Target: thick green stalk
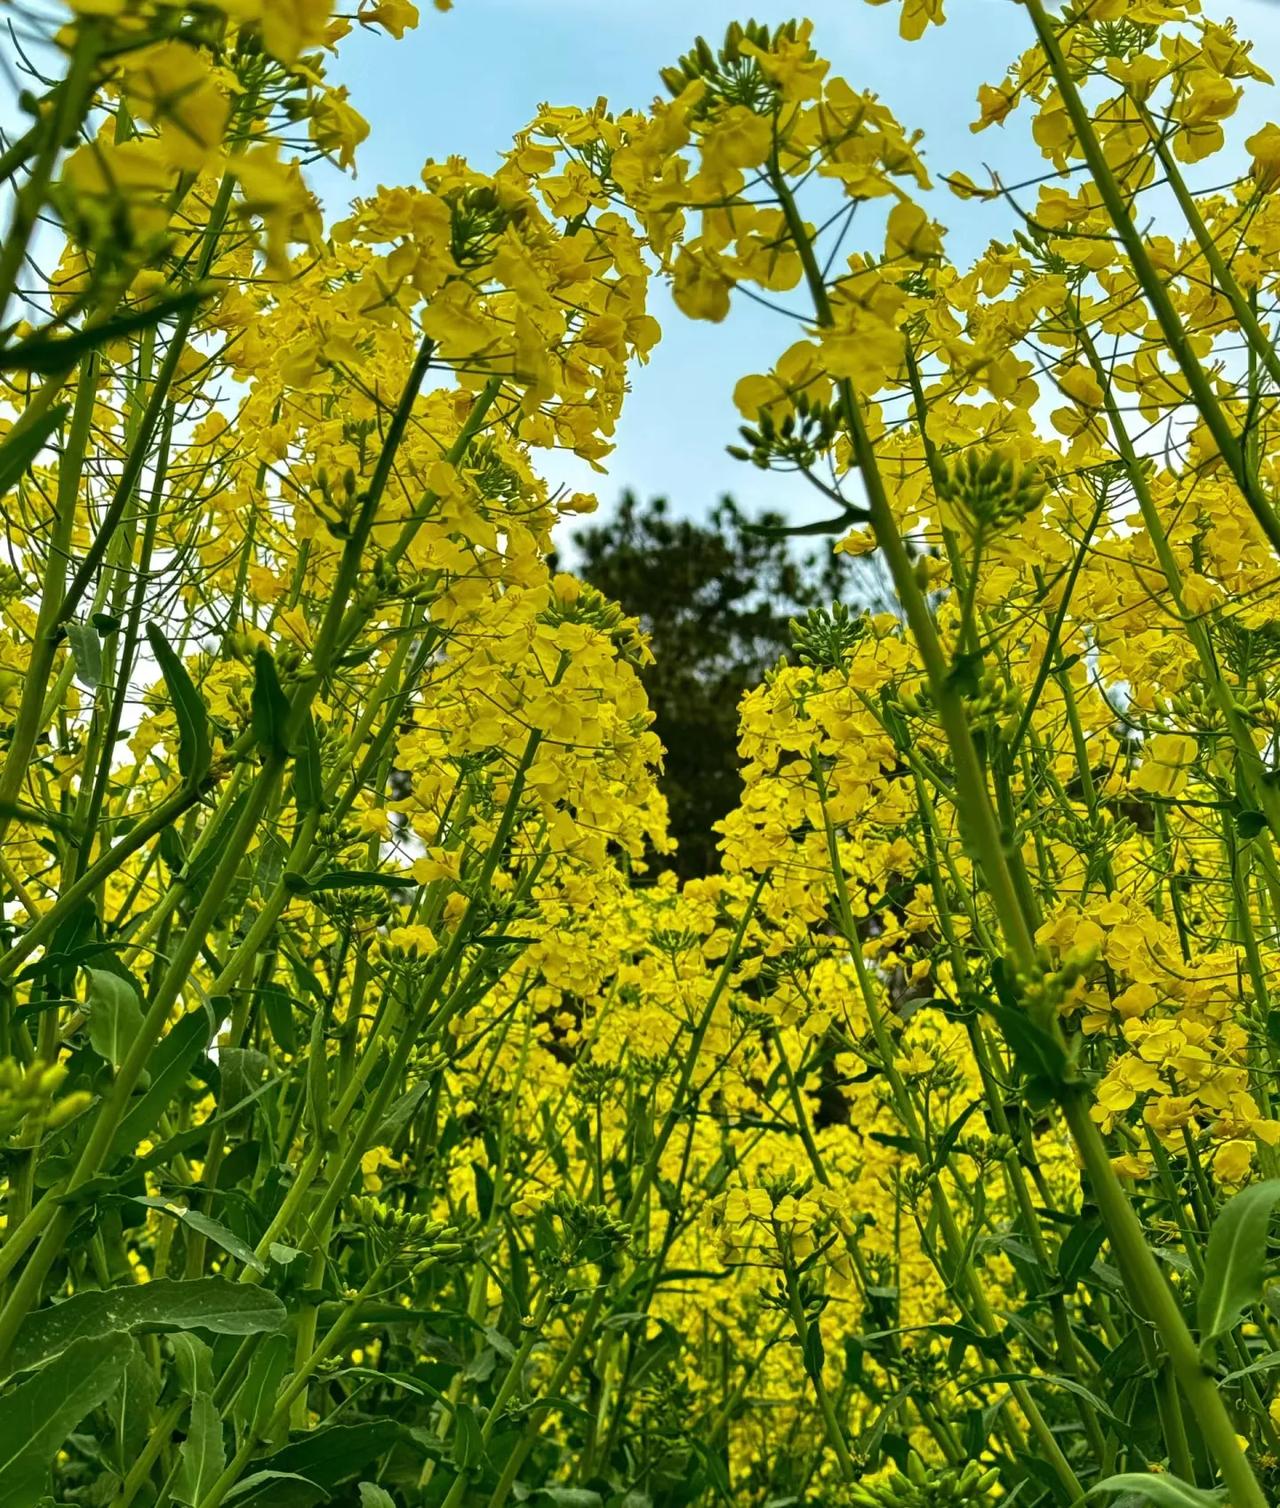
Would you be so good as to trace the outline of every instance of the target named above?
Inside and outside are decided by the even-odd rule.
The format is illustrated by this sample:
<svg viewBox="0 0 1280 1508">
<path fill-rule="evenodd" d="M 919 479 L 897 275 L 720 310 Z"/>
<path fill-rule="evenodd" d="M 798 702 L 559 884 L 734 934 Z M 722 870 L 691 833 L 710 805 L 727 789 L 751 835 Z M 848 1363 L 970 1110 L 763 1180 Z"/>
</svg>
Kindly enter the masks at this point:
<svg viewBox="0 0 1280 1508">
<path fill-rule="evenodd" d="M 1227 299 L 1252 354 L 1261 364 L 1280 390 L 1280 355 L 1262 327 L 1252 306 L 1213 237 L 1184 179 L 1166 134 L 1159 129 L 1142 100 L 1131 93 L 1129 97 L 1145 127 L 1168 184 L 1193 234 L 1218 287 Z"/>
<path fill-rule="evenodd" d="M 774 1221 L 774 1232 L 781 1254 L 788 1312 L 805 1361 L 805 1368 L 821 1412 L 828 1441 L 837 1460 L 844 1481 L 851 1485 L 858 1481 L 859 1475 L 819 1367 L 810 1366 L 808 1340 L 811 1323 L 805 1314 L 794 1264 L 786 1249 L 788 1238 Z"/>
<path fill-rule="evenodd" d="M 1256 474 L 1250 471 L 1244 451 L 1202 365 L 1160 273 L 1153 262 L 1102 147 L 1086 107 L 1059 44 L 1058 37 L 1041 0 L 1015 0 L 1028 11 L 1095 187 L 1125 250 L 1128 260 L 1160 327 L 1167 348 L 1182 371 L 1194 403 L 1228 467 L 1241 494 L 1275 552 L 1280 555 L 1280 521 Z"/>
<path fill-rule="evenodd" d="M 1152 1253 L 1139 1222 L 1111 1167 L 1110 1157 L 1091 1115 L 1087 1096 L 1078 1089 L 1063 1096 L 1061 1102 L 1130 1295 L 1158 1330 L 1192 1415 L 1216 1461 L 1233 1508 L 1268 1508 L 1267 1500 L 1238 1441 L 1235 1428 L 1211 1373 L 1204 1365 L 1178 1303 Z"/>
<path fill-rule="evenodd" d="M 68 1183 L 69 1195 L 96 1175 L 110 1152 L 115 1134 L 148 1059 L 199 956 L 204 937 L 230 889 L 241 862 L 254 837 L 263 808 L 283 768 L 283 759 L 270 755 L 186 932 L 175 950 L 161 985 L 147 1009 L 141 1026 L 115 1076 Z M 73 1203 L 61 1205 L 36 1247 L 0 1315 L 0 1359 L 6 1354 L 26 1313 L 38 1302 L 46 1275 L 59 1255 L 76 1215 Z"/>
<path fill-rule="evenodd" d="M 1238 703 L 1222 676 L 1210 636 L 1200 617 L 1189 610 L 1185 601 L 1182 574 L 1140 460 L 1125 427 L 1107 371 L 1086 328 L 1081 322 L 1075 328 L 1104 396 L 1104 409 L 1114 445 L 1123 462 L 1158 562 L 1185 631 L 1197 655 L 1204 680 L 1236 750 L 1245 783 L 1253 800 L 1266 818 L 1271 834 L 1280 841 L 1280 794 L 1270 779 Z"/>
<path fill-rule="evenodd" d="M 840 383 L 842 412 L 867 494 L 873 532 L 886 558 L 899 600 L 912 631 L 952 754 L 955 771 L 956 804 L 962 832 L 977 859 L 1004 937 L 1019 970 L 1032 977 L 1039 971 L 1034 943 L 1013 884 L 985 780 L 974 748 L 962 695 L 950 679 L 933 620 L 897 527 L 851 382 Z M 1161 1334 L 1192 1409 L 1198 1418 L 1237 1508 L 1265 1508 L 1264 1500 L 1215 1384 L 1201 1366 L 1194 1341 L 1162 1275 L 1088 1111 L 1087 1098 L 1077 1084 L 1063 1083 L 1057 1094 L 1075 1142 L 1089 1172 L 1094 1192 L 1134 1301 L 1150 1313 Z M 832 324 L 831 305 L 812 245 L 789 188 L 775 161 L 771 177 L 804 269 L 820 325 Z M 1042 18 L 1040 0 L 1023 0 Z"/>
<path fill-rule="evenodd" d="M 25 781 L 28 768 L 41 728 L 45 687 L 60 636 L 65 596 L 66 563 L 71 549 L 80 482 L 86 460 L 96 394 L 98 367 L 96 354 L 90 353 L 82 363 L 68 430 L 59 461 L 55 508 L 30 655 L 18 708 L 0 776 L 0 842 L 4 838 Z"/>
<path fill-rule="evenodd" d="M 759 879 L 745 907 L 712 991 L 684 1051 L 681 1073 L 661 1127 L 642 1166 L 622 1218 L 624 1224 L 633 1225 L 646 1198 L 666 1146 L 686 1108 L 686 1101 L 700 1047 L 734 968 L 767 879 L 766 874 Z M 553 1399 L 561 1394 L 597 1324 L 607 1293 L 607 1285 L 599 1284 L 579 1320 L 572 1339 L 547 1386 L 545 1396 Z M 539 1404 L 531 1410 L 524 1432 L 512 1448 L 489 1502 L 489 1508 L 502 1508 L 515 1483 L 519 1470 L 537 1442 L 550 1406 Z M 463 1489 L 458 1484 L 466 1480 L 460 1473 L 450 1488 L 446 1502 L 453 1508 Z"/>
<path fill-rule="evenodd" d="M 89 107 L 102 40 L 98 23 L 88 19 L 78 26 L 66 77 L 51 92 L 52 102 L 27 137 L 6 155 L 3 166 L 10 175 L 17 165 L 12 156 L 21 147 L 23 161 L 30 150 L 24 144 L 36 132 L 39 141 L 28 178 L 14 196 L 10 222 L 0 245 L 0 328 L 3 328 L 33 233 L 45 209 L 48 190 L 59 152 L 80 126 Z"/>
</svg>

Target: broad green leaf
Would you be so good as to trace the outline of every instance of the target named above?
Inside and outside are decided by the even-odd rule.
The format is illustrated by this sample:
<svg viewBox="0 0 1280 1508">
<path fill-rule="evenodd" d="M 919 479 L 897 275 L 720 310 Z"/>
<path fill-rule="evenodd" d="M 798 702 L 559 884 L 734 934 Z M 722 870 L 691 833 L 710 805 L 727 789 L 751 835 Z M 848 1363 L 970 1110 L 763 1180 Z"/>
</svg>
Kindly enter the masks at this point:
<svg viewBox="0 0 1280 1508">
<path fill-rule="evenodd" d="M 99 969 L 87 969 L 90 981 L 88 1001 L 88 1028 L 90 1043 L 96 1053 L 118 1068 L 142 1029 L 143 1019 L 137 990 L 128 982 L 115 973 Z"/>
<path fill-rule="evenodd" d="M 1204 1276 L 1199 1296 L 1197 1314 L 1202 1349 L 1234 1328 L 1244 1310 L 1261 1297 L 1265 1274 L 1267 1236 L 1273 1210 L 1280 1201 L 1280 1178 L 1249 1186 L 1226 1202 L 1215 1219 L 1206 1251 Z"/>
<path fill-rule="evenodd" d="M 53 434 L 64 422 L 69 412 L 69 404 L 63 403 L 51 407 L 46 413 L 24 424 L 20 421 L 9 431 L 0 447 L 0 499 L 5 496 L 29 470 Z"/>
<path fill-rule="evenodd" d="M 1224 1385 L 1238 1380 L 1246 1376 L 1273 1371 L 1280 1369 L 1280 1350 L 1271 1350 L 1251 1363 L 1237 1370 L 1225 1374 L 1220 1380 Z"/>
<path fill-rule="evenodd" d="M 273 657 L 265 648 L 259 647 L 254 660 L 255 677 L 251 696 L 252 728 L 256 742 L 264 753 L 284 759 L 288 754 L 286 731 L 289 714 L 289 702 L 281 687 Z"/>
<path fill-rule="evenodd" d="M 224 1508 L 248 1508 L 252 1504 L 265 1508 L 309 1508 L 329 1497 L 329 1493 L 322 1487 L 299 1474 L 272 1470 L 261 1470 L 246 1478 L 230 1491 L 224 1500 Z"/>
<path fill-rule="evenodd" d="M 1047 1098 L 1064 1080 L 1067 1063 L 1064 1050 L 1051 1033 L 1034 1022 L 1024 1007 L 990 1004 L 988 1008 L 1001 1030 L 1017 1064 L 1042 1097 Z"/>
<path fill-rule="evenodd" d="M 195 898 L 201 898 L 218 860 L 225 853 L 225 844 L 242 819 L 249 797 L 249 791 L 241 791 L 219 818 L 215 816 L 211 825 L 212 831 L 206 828 L 187 860 L 182 878 L 186 889 Z"/>
<path fill-rule="evenodd" d="M 100 684 L 102 668 L 101 641 L 97 631 L 93 625 L 70 620 L 63 627 L 73 659 L 75 679 L 89 690 L 96 690 Z"/>
<path fill-rule="evenodd" d="M 146 1205 L 166 1213 L 215 1243 L 243 1264 L 260 1273 L 265 1273 L 266 1265 L 240 1236 L 220 1222 L 198 1210 L 189 1209 L 162 1198 L 146 1196 L 135 1196 L 134 1202 Z"/>
<path fill-rule="evenodd" d="M 287 1337 L 273 1334 L 257 1347 L 243 1383 L 235 1395 L 231 1407 L 232 1416 L 247 1436 L 257 1438 L 269 1418 L 290 1360 L 290 1347 Z"/>
<path fill-rule="evenodd" d="M 484 1455 L 484 1443 L 479 1422 L 473 1409 L 468 1404 L 458 1404 L 454 1412 L 455 1435 L 454 1439 L 453 1460 L 458 1469 L 465 1471 L 478 1464 Z"/>
<path fill-rule="evenodd" d="M 819 1325 L 816 1321 L 811 1320 L 805 1333 L 802 1352 L 805 1369 L 811 1377 L 820 1379 L 825 1363 L 825 1351 Z"/>
<path fill-rule="evenodd" d="M 327 1489 L 332 1489 L 357 1476 L 367 1463 L 391 1448 L 401 1436 L 400 1427 L 389 1418 L 349 1424 L 337 1424 L 313 1430 L 258 1463 L 263 1470 L 295 1473 Z"/>
<path fill-rule="evenodd" d="M 96 349 L 129 334 L 155 327 L 166 319 L 196 306 L 205 295 L 200 288 L 192 288 L 98 322 L 91 322 L 69 335 L 53 336 L 43 331 L 15 344 L 0 348 L 0 369 L 50 374 L 69 371 L 86 351 Z"/>
<path fill-rule="evenodd" d="M 179 1453 L 179 1463 L 172 1490 L 174 1500 L 194 1507 L 203 1501 L 225 1467 L 226 1461 L 221 1419 L 212 1399 L 207 1393 L 199 1393 L 193 1398 L 190 1409 L 186 1438 Z"/>
<path fill-rule="evenodd" d="M 133 1345 L 128 1336 L 117 1334 L 104 1339 L 80 1339 L 70 1346 L 53 1362 L 0 1399 L 0 1508 L 33 1508 L 44 1491 L 51 1462 L 67 1438 L 89 1412 L 104 1402 L 121 1383 Z"/>
<path fill-rule="evenodd" d="M 177 1373 L 180 1391 L 190 1399 L 200 1394 L 213 1392 L 213 1350 L 202 1340 L 190 1333 L 180 1332 L 173 1336 L 172 1343 L 175 1369 Z"/>
<path fill-rule="evenodd" d="M 396 1508 L 395 1501 L 386 1489 L 376 1484 L 365 1481 L 358 1484 L 360 1508 Z"/>
<path fill-rule="evenodd" d="M 415 1085 L 393 1103 L 375 1134 L 374 1144 L 391 1146 L 404 1131 L 431 1091 L 432 1085 L 424 1081 Z"/>
<path fill-rule="evenodd" d="M 293 1015 L 293 997 L 285 990 L 273 984 L 259 988 L 256 998 L 261 1007 L 275 1044 L 290 1054 L 296 1053 L 298 1045 L 297 1032 Z"/>
<path fill-rule="evenodd" d="M 1057 1259 L 1058 1272 L 1063 1282 L 1071 1285 L 1080 1281 L 1093 1265 L 1106 1238 L 1105 1229 L 1096 1215 L 1082 1215 L 1073 1225 L 1060 1246 Z"/>
<path fill-rule="evenodd" d="M 177 757 L 179 770 L 185 781 L 196 784 L 208 773 L 212 758 L 208 713 L 202 698 L 180 658 L 158 627 L 153 623 L 147 626 L 148 639 L 169 693 L 178 727 L 179 739 Z"/>
<path fill-rule="evenodd" d="M 324 807 L 323 788 L 323 778 L 318 738 L 313 717 L 309 712 L 303 726 L 301 746 L 296 752 L 294 775 L 295 798 L 299 812 L 320 812 Z"/>
<path fill-rule="evenodd" d="M 350 888 L 363 888 L 379 887 L 395 890 L 406 890 L 415 888 L 417 882 L 410 877 L 381 871 L 349 870 L 334 870 L 312 880 L 297 874 L 285 874 L 285 885 L 297 893 L 309 893 Z"/>
<path fill-rule="evenodd" d="M 1227 1501 L 1222 1491 L 1208 1491 L 1195 1487 L 1168 1473 L 1126 1473 L 1110 1477 L 1096 1484 L 1085 1496 L 1091 1498 L 1103 1493 L 1134 1492 L 1163 1508 L 1218 1508 Z"/>
<path fill-rule="evenodd" d="M 182 1017 L 150 1054 L 147 1063 L 150 1080 L 147 1090 L 129 1109 L 116 1132 L 112 1148 L 117 1156 L 132 1155 L 140 1141 L 149 1136 L 187 1078 L 192 1066 L 212 1041 L 216 1026 L 206 1006 L 202 1004 Z"/>
<path fill-rule="evenodd" d="M 134 1340 L 120 1387 L 107 1401 L 106 1407 L 112 1423 L 115 1464 L 122 1476 L 129 1469 L 149 1438 L 153 1420 L 153 1410 L 159 1395 L 160 1382 L 144 1356 L 138 1342 Z"/>
<path fill-rule="evenodd" d="M 283 1329 L 288 1314 L 278 1296 L 253 1284 L 238 1284 L 217 1276 L 186 1280 L 158 1279 L 149 1283 L 86 1291 L 45 1309 L 34 1311 L 23 1321 L 4 1365 L 7 1374 L 43 1366 L 79 1340 L 114 1334 L 198 1330 L 215 1334 L 246 1335 Z"/>
<path fill-rule="evenodd" d="M 218 1057 L 220 1080 L 217 1097 L 219 1109 L 230 1112 L 231 1108 L 248 1100 L 265 1079 L 270 1067 L 269 1059 L 256 1049 L 223 1047 L 219 1051 Z"/>
</svg>

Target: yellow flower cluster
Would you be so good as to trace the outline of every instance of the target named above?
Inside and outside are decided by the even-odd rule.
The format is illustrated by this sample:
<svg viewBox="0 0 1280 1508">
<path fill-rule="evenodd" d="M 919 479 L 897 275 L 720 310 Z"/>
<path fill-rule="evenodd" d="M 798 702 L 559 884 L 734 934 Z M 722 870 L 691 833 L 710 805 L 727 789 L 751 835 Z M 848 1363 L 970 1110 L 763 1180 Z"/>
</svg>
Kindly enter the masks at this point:
<svg viewBox="0 0 1280 1508">
<path fill-rule="evenodd" d="M 34 1417 L 45 1385 L 84 1406 L 21 1456 L 22 1481 L 75 1501 L 232 1504 L 285 1479 L 383 1508 L 553 1499 L 576 1504 L 1077 1501 L 1159 1469 L 1183 1500 L 1262 1508 L 1280 1489 L 1275 1322 L 1263 1285 L 1279 1145 L 1280 651 L 1276 353 L 1270 335 L 1280 237 L 1280 128 L 1255 131 L 1229 185 L 1200 193 L 1182 175 L 1222 149 L 1243 90 L 1268 82 L 1244 41 L 1189 0 L 1022 1 L 1034 44 L 980 100 L 977 127 L 1029 125 L 1049 173 L 1018 189 L 946 177 L 966 214 L 1006 195 L 1017 228 L 961 267 L 921 196 L 933 184 L 921 136 L 828 68 L 808 23 L 734 25 L 663 72 L 669 97 L 642 111 L 544 107 L 491 174 L 448 157 L 324 227 L 298 153 L 349 165 L 367 129 L 325 63 L 354 26 L 401 36 L 419 20 L 409 3 L 80 3 L 58 34 L 67 70 L 3 160 L 15 184 L 0 262 L 0 308 L 12 311 L 36 223 L 57 215 L 67 239 L 50 284 L 4 332 L 0 467 L 12 563 L 0 577 L 1 1182 L 0 1417 Z M 561 447 L 604 469 L 630 381 L 660 336 L 647 300 L 658 276 L 686 316 L 722 322 L 745 295 L 793 308 L 773 359 L 737 383 L 743 461 L 807 477 L 868 592 L 795 623 L 795 652 L 741 703 L 741 800 L 719 825 L 721 872 L 680 886 L 650 867 L 669 848 L 639 624 L 554 564 L 553 530 L 595 500 L 548 490 L 538 453 Z M 944 22 L 940 2 L 904 0 L 904 37 Z"/>
</svg>

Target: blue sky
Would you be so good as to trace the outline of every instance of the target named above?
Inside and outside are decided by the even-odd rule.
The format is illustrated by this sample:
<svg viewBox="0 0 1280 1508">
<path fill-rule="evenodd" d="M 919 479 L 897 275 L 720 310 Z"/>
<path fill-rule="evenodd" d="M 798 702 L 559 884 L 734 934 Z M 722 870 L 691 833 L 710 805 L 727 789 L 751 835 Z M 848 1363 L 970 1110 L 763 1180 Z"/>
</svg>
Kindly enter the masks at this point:
<svg viewBox="0 0 1280 1508">
<path fill-rule="evenodd" d="M 344 42 L 334 73 L 371 124 L 354 183 L 326 174 L 316 181 L 333 213 L 350 193 L 370 193 L 377 184 L 413 183 L 425 158 L 459 153 L 486 170 L 542 102 L 588 105 L 603 94 L 615 109 L 645 105 L 660 88 L 657 74 L 701 33 L 715 42 L 732 19 L 782 20 L 797 10 L 723 0 L 461 0 L 445 15 L 421 0 L 421 27 L 398 43 L 380 35 L 353 35 Z M 656 285 L 651 306 L 665 333 L 647 366 L 636 368 L 606 476 L 598 476 L 573 458 L 551 457 L 543 470 L 550 480 L 595 492 L 606 509 L 627 486 L 644 495 L 665 494 L 682 513 L 701 514 L 726 490 L 753 507 L 777 505 L 801 520 L 830 509 L 801 483 L 760 473 L 725 455 L 740 421 L 730 397 L 739 375 L 766 369 L 794 335 L 785 322 L 738 299 L 729 318 L 719 326 L 685 320 Z M 984 163 L 1000 171 L 1006 182 L 1044 170 L 1038 154 L 1027 151 L 1026 119 L 976 135 L 969 133 L 979 83 L 996 82 L 1030 39 L 1025 14 L 1010 0 L 950 0 L 948 25 L 909 45 L 897 36 L 898 4 L 871 6 L 860 0 L 809 0 L 798 10 L 815 21 L 815 45 L 855 87 L 875 89 L 906 126 L 925 130 L 926 159 L 934 175 L 959 169 L 982 181 Z M 935 196 L 931 211 L 950 229 L 949 252 L 960 261 L 1010 227 L 1003 206 L 960 203 L 944 190 Z M 1273 0 L 1207 0 L 1205 11 L 1219 19 L 1233 16 L 1263 66 L 1280 78 L 1280 4 Z M 1280 120 L 1280 95 L 1254 87 L 1236 122 L 1237 137 L 1269 118 Z M 1215 182 L 1222 178 L 1221 158 L 1205 166 Z"/>
</svg>

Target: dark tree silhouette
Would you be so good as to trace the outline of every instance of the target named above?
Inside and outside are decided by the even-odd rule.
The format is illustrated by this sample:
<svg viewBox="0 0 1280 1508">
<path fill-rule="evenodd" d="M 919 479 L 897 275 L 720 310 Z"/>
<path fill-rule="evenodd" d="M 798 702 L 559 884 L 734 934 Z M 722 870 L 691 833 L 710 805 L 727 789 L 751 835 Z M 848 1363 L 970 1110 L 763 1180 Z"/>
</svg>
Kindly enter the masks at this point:
<svg viewBox="0 0 1280 1508">
<path fill-rule="evenodd" d="M 667 751 L 663 781 L 678 851 L 658 864 L 674 868 L 681 878 L 707 875 L 719 867 L 713 824 L 734 807 L 740 794 L 737 753 L 738 701 L 790 647 L 789 620 L 841 597 L 850 576 L 850 560 L 834 554 L 828 540 L 803 558 L 776 532 L 786 520 L 768 511 L 750 519 L 726 496 L 703 521 L 674 515 L 661 497 L 643 505 L 628 492 L 613 516 L 576 534 L 577 573 L 637 618 L 651 639 L 655 662 L 644 675 L 658 733 Z"/>
</svg>

